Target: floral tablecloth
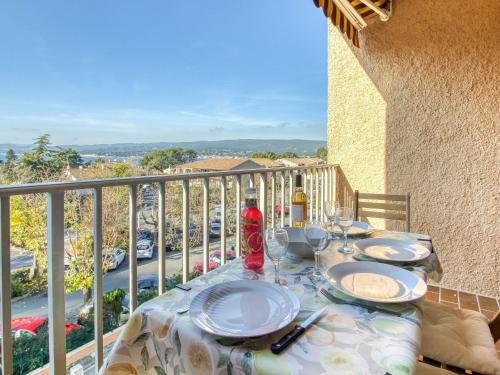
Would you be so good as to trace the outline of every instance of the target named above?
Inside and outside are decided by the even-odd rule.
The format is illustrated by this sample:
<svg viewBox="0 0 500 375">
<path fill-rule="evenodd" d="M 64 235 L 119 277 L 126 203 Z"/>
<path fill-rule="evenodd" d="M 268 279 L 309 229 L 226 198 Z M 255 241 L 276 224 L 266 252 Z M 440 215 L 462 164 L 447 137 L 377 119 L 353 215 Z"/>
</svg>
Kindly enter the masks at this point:
<svg viewBox="0 0 500 375">
<path fill-rule="evenodd" d="M 394 309 L 401 312 L 401 316 L 390 315 L 373 309 L 367 309 L 346 304 L 332 304 L 317 292 L 323 286 L 335 295 L 346 300 L 351 298 L 332 289 L 326 281 L 317 282 L 311 277 L 314 261 L 306 259 L 289 259 L 281 264 L 281 277 L 287 280 L 288 288 L 298 296 L 301 302 L 301 310 L 297 318 L 297 323 L 325 305 L 329 306 L 322 318 L 306 331 L 300 339 L 279 355 L 270 353 L 270 344 L 276 341 L 291 329 L 293 325 L 267 336 L 253 339 L 227 339 L 203 332 L 192 323 L 188 313 L 178 314 L 175 310 L 186 303 L 186 292 L 174 289 L 142 305 L 133 313 L 100 371 L 102 375 L 127 374 L 183 374 L 204 375 L 241 374 L 248 375 L 325 374 L 346 375 L 377 374 L 406 375 L 413 374 L 419 349 L 421 313 L 418 307 L 412 304 L 393 305 Z M 239 258 L 224 266 L 189 282 L 191 298 L 208 286 L 227 281 L 241 279 L 274 281 L 274 267 L 267 259 L 262 273 L 245 270 Z M 322 263 L 325 267 L 339 261 L 353 261 L 352 256 L 341 254 L 332 246 L 323 252 Z"/>
</svg>

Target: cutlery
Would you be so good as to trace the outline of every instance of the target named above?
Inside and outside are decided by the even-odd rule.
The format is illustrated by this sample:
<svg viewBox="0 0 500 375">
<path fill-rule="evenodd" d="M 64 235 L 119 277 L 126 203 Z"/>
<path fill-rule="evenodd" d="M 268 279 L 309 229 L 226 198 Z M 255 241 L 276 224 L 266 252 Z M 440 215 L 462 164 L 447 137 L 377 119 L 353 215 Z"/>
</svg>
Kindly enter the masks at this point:
<svg viewBox="0 0 500 375">
<path fill-rule="evenodd" d="M 401 316 L 401 314 L 397 312 L 390 310 L 370 305 L 355 301 L 352 301 L 348 302 L 334 296 L 329 292 L 325 289 L 323 287 L 320 291 L 324 296 L 332 302 L 338 304 L 345 304 L 352 305 L 368 309 L 376 310 L 382 312 L 393 315 L 397 316 Z"/>
<path fill-rule="evenodd" d="M 321 316 L 328 306 L 323 307 L 323 308 L 309 316 L 308 318 L 299 325 L 296 325 L 293 331 L 290 332 L 284 336 L 277 342 L 271 345 L 271 352 L 275 354 L 279 354 L 280 353 L 293 342 L 305 332 L 305 330 Z"/>
</svg>

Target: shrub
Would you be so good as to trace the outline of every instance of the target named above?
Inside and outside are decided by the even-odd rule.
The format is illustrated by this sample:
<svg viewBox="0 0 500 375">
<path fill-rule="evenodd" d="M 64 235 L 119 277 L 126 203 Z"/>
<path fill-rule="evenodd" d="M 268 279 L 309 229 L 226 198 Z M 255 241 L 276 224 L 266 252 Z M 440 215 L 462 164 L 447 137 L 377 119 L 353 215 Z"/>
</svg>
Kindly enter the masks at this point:
<svg viewBox="0 0 500 375">
<path fill-rule="evenodd" d="M 146 290 L 143 291 L 138 293 L 137 297 L 138 305 L 140 305 L 147 301 L 156 297 L 157 295 L 158 297 L 158 290 L 155 288 Z"/>
<path fill-rule="evenodd" d="M 45 365 L 49 360 L 48 337 L 47 330 L 42 331 L 41 329 L 39 334 L 33 337 L 27 336 L 23 336 L 13 341 L 13 374 L 25 374 Z"/>
<path fill-rule="evenodd" d="M 122 311 L 122 303 L 125 296 L 125 291 L 118 288 L 104 294 L 103 297 L 103 332 L 106 333 L 113 330 L 119 326 L 120 319 L 120 315 Z M 78 320 L 78 324 L 88 328 L 93 332 L 94 324 L 94 307 L 90 306 L 87 313 L 79 316 Z"/>
<path fill-rule="evenodd" d="M 11 298 L 22 296 L 28 293 L 29 289 L 28 290 L 29 282 L 29 268 L 20 268 L 12 271 L 10 278 L 11 282 Z"/>
</svg>

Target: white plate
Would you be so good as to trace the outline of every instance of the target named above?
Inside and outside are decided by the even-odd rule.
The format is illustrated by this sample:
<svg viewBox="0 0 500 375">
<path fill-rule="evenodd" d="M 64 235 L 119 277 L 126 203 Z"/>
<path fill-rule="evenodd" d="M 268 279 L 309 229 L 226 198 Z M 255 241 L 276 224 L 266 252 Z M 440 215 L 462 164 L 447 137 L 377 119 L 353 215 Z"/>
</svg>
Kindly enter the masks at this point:
<svg viewBox="0 0 500 375">
<path fill-rule="evenodd" d="M 296 295 L 290 291 L 276 284 L 261 281 L 243 280 L 237 280 L 214 285 L 200 292 L 193 300 L 190 307 L 190 316 L 194 324 L 204 331 L 224 337 L 252 337 L 264 335 L 278 330 L 286 326 L 294 320 L 300 309 L 300 302 Z"/>
<path fill-rule="evenodd" d="M 358 221 L 353 221 L 353 223 L 347 234 L 348 234 L 349 238 L 351 236 L 356 236 L 365 235 L 372 231 L 373 227 L 367 223 Z M 337 235 L 341 235 L 343 234 L 340 228 L 336 225 L 335 225 L 334 229 L 334 233 Z"/>
<path fill-rule="evenodd" d="M 427 290 L 427 286 L 425 282 L 415 274 L 402 268 L 382 263 L 363 261 L 356 262 L 346 262 L 337 264 L 328 269 L 327 276 L 331 284 L 337 289 L 355 298 L 373 302 L 390 303 L 395 303 L 412 301 L 420 298 L 424 296 Z"/>
<path fill-rule="evenodd" d="M 428 248 L 416 242 L 390 238 L 378 237 L 376 238 L 371 238 L 358 241 L 354 244 L 362 253 L 370 257 L 378 260 L 394 262 L 413 262 L 422 260 L 426 258 L 431 254 Z"/>
</svg>

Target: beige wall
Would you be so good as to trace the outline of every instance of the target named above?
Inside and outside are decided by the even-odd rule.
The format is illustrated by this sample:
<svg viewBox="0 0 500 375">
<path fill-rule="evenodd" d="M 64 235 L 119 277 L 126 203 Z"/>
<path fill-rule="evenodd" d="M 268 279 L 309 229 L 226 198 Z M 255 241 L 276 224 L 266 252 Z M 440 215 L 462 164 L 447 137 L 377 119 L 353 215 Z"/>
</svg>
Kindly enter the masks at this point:
<svg viewBox="0 0 500 375">
<path fill-rule="evenodd" d="M 329 161 L 340 164 L 352 188 L 367 192 L 412 193 L 412 230 L 431 234 L 445 269 L 442 285 L 500 296 L 500 138 L 500 0 L 473 0 L 459 5 L 456 0 L 429 1 L 395 0 L 393 17 L 386 23 L 377 21 L 361 33 L 361 49 L 354 49 L 334 27 L 329 26 L 328 103 L 328 125 Z"/>
</svg>

